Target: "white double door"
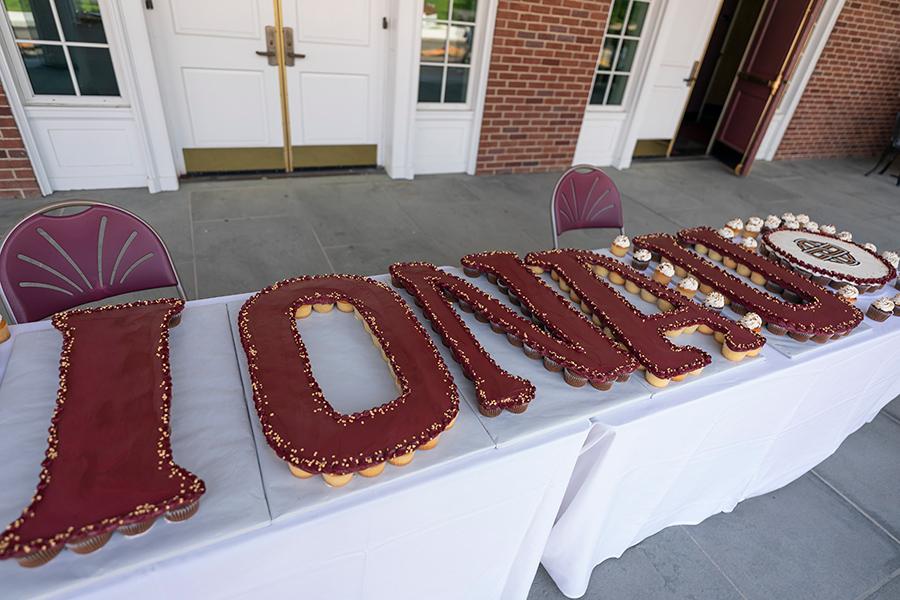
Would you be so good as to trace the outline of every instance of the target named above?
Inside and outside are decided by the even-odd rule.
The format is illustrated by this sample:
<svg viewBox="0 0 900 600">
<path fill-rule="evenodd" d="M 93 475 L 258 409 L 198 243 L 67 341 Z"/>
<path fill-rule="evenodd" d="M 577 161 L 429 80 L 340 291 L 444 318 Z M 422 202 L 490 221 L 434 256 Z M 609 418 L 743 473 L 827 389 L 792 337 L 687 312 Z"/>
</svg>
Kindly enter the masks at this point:
<svg viewBox="0 0 900 600">
<path fill-rule="evenodd" d="M 156 67 L 171 136 L 181 172 L 186 172 L 183 150 L 210 149 L 283 148 L 282 94 L 278 80 L 278 68 L 256 51 L 267 51 L 266 26 L 275 26 L 274 0 L 155 0 L 153 8 L 146 11 Z M 351 146 L 380 144 L 382 124 L 386 32 L 383 27 L 386 0 L 283 0 L 283 27 L 292 29 L 294 53 L 305 56 L 287 67 L 286 97 L 293 146 Z"/>
</svg>

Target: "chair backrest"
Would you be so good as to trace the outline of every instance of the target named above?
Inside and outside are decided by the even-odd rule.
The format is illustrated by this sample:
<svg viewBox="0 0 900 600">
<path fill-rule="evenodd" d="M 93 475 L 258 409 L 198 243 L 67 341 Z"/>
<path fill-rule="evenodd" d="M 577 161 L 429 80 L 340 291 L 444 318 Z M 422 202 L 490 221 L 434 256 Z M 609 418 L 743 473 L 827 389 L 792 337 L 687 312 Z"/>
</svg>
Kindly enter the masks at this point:
<svg viewBox="0 0 900 600">
<path fill-rule="evenodd" d="M 611 179 L 599 168 L 589 165 L 577 165 L 567 170 L 560 178 L 555 187 L 551 202 L 551 217 L 554 247 L 557 247 L 557 236 L 567 231 L 576 229 L 595 228 L 617 228 L 622 232 L 624 224 L 620 193 Z"/>
<path fill-rule="evenodd" d="M 0 293 L 11 317 L 16 323 L 39 320 L 62 310 L 126 293 L 165 287 L 176 287 L 183 298 L 184 293 L 166 246 L 156 232 L 145 222 L 131 212 L 108 204 L 80 200 L 50 205 L 24 218 L 7 235 L 0 247 Z M 47 213 L 71 207 L 88 207 L 75 214 L 52 216 Z"/>
</svg>

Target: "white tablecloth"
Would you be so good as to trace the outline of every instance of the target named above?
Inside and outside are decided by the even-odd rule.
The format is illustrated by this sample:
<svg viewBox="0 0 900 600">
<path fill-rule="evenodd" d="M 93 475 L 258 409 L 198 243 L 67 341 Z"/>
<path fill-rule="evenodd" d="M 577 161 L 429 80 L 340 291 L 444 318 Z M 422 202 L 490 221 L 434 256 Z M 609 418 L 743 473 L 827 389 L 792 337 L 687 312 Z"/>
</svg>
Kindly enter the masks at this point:
<svg viewBox="0 0 900 600">
<path fill-rule="evenodd" d="M 173 448 L 175 460 L 204 479 L 208 487 L 197 516 L 183 523 L 158 522 L 147 534 L 132 540 L 116 535 L 104 549 L 83 557 L 67 551 L 39 569 L 23 569 L 10 560 L 0 563 L 1 597 L 49 597 L 146 598 L 203 597 L 254 598 L 277 593 L 306 598 L 445 598 L 522 599 L 527 594 L 568 479 L 590 425 L 587 419 L 570 422 L 518 443 L 498 448 L 470 404 L 462 401 L 458 422 L 433 451 L 419 451 L 410 466 L 388 467 L 383 475 L 372 479 L 356 478 L 345 488 L 329 489 L 320 479 L 296 480 L 265 444 L 245 386 L 243 349 L 234 345 L 230 321 L 238 296 L 187 303 L 182 323 L 171 332 L 171 361 L 173 376 Z M 13 327 L 13 340 L 0 346 L 0 454 L 0 521 L 10 522 L 20 514 L 32 495 L 46 446 L 46 431 L 55 401 L 61 336 L 46 322 Z M 329 399 L 341 410 L 384 402 L 395 390 L 381 358 L 353 316 L 337 312 L 314 316 L 300 324 L 318 378 Z"/>
<path fill-rule="evenodd" d="M 541 561 L 563 593 L 572 598 L 585 594 L 592 568 L 670 525 L 697 523 L 718 512 L 731 511 L 741 500 L 769 492 L 798 478 L 834 452 L 845 438 L 871 419 L 900 392 L 900 317 L 891 317 L 882 324 L 867 319 L 864 327 L 847 338 L 822 345 L 792 343 L 782 338 L 766 348 L 767 361 L 654 393 L 649 401 L 619 405 L 592 418 L 593 426 L 577 464 Z M 875 296 L 862 297 L 858 304 L 864 311 Z"/>
</svg>

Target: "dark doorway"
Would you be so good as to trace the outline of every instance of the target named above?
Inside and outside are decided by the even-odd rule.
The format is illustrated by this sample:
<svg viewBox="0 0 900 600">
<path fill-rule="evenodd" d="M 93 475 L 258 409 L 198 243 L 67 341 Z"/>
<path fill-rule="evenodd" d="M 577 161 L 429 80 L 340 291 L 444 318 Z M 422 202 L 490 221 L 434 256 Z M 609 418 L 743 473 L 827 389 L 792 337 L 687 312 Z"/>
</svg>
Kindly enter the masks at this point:
<svg viewBox="0 0 900 600">
<path fill-rule="evenodd" d="M 672 142 L 670 157 L 706 155 L 739 68 L 744 57 L 765 0 L 724 0 L 700 66 L 679 127 Z"/>
</svg>

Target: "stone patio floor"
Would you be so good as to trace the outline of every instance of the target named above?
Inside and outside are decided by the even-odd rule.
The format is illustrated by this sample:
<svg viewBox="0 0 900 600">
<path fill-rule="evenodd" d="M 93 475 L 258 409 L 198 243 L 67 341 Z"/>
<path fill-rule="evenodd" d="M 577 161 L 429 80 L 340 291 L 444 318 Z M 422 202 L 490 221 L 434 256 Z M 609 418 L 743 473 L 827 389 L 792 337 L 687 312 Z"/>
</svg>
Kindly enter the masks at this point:
<svg viewBox="0 0 900 600">
<path fill-rule="evenodd" d="M 180 190 L 152 195 L 143 190 L 106 190 L 58 193 L 46 199 L 0 202 L 0 229 L 7 231 L 26 213 L 49 202 L 72 198 L 96 199 L 122 205 L 147 219 L 166 240 L 190 298 L 254 291 L 290 275 L 336 272 L 379 275 L 394 261 L 421 260 L 452 266 L 466 253 L 491 249 L 513 250 L 521 253 L 551 246 L 548 201 L 558 173 L 547 174 L 476 177 L 461 175 L 422 176 L 413 181 L 395 181 L 378 174 L 184 182 Z M 718 514 L 698 525 L 670 527 L 595 569 L 586 598 L 686 599 L 691 598 L 900 599 L 900 397 L 845 442 L 837 453 L 795 482 L 771 494 L 745 501 L 729 514 Z M 736 178 L 716 162 L 703 160 L 637 163 L 626 171 L 607 170 L 622 191 L 627 233 L 674 232 L 685 226 L 724 224 L 730 218 L 793 211 L 853 232 L 855 240 L 874 242 L 880 250 L 900 248 L 900 191 L 889 176 L 862 177 L 871 160 L 842 160 L 757 163 L 749 178 Z M 561 237 L 563 246 L 591 248 L 606 246 L 614 233 L 572 232 Z M 543 569 L 538 570 L 530 600 L 564 598 Z M 868 568 L 851 570 L 845 557 L 853 555 Z"/>
</svg>

